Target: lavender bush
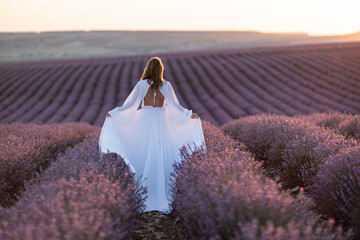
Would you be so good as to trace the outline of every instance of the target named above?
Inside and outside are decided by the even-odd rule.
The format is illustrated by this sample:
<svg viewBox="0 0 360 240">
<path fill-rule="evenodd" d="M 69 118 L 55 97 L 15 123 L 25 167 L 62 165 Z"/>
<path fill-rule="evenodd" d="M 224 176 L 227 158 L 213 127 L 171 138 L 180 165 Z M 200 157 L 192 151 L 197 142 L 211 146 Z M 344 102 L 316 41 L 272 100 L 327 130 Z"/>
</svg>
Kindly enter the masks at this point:
<svg viewBox="0 0 360 240">
<path fill-rule="evenodd" d="M 15 123 L 11 124 L 0 124 L 0 205 L 4 207 L 9 207 L 17 201 L 16 194 L 22 193 L 25 182 L 33 178 L 36 172 L 40 172 L 44 169 L 55 159 L 57 154 L 63 151 L 68 147 L 74 145 L 83 139 L 88 135 L 99 129 L 86 123 L 73 123 L 51 124 L 47 125 L 43 124 L 30 124 Z"/>
<path fill-rule="evenodd" d="M 315 176 L 320 167 L 327 157 L 337 153 L 340 149 L 352 146 L 356 146 L 359 143 L 354 139 L 347 139 L 343 136 L 316 125 L 310 122 L 304 121 L 299 118 L 295 118 L 271 114 L 259 114 L 261 115 L 250 116 L 231 121 L 221 127 L 223 131 L 242 142 L 248 147 L 249 151 L 255 154 L 257 160 L 263 163 L 263 168 L 267 170 L 274 178 L 282 183 L 284 188 L 294 188 L 298 186 L 305 187 L 312 185 Z"/>
<path fill-rule="evenodd" d="M 350 231 L 344 234 L 340 234 L 342 227 L 338 226 L 333 231 L 332 228 L 334 228 L 334 222 L 331 218 L 329 221 L 319 221 L 319 216 L 315 216 L 307 220 L 299 219 L 298 221 L 290 220 L 286 227 L 281 226 L 277 227 L 271 222 L 266 225 L 261 225 L 257 219 L 253 219 L 251 222 L 247 222 L 241 225 L 241 231 L 237 231 L 234 239 L 253 240 L 260 240 L 264 239 L 269 240 L 269 239 L 284 240 L 294 239 L 299 240 L 310 240 L 308 239 L 317 240 L 342 239 L 351 239 L 355 236 Z M 211 239 L 222 239 L 217 236 Z"/>
<path fill-rule="evenodd" d="M 329 129 L 333 129 L 336 133 L 341 134 L 347 137 L 347 138 L 352 137 L 360 140 L 360 115 L 355 115 L 348 113 L 331 112 L 329 113 L 316 113 L 307 115 L 303 115 L 295 116 L 302 119 L 316 124 L 316 125 L 324 127 Z"/>
<path fill-rule="evenodd" d="M 130 206 L 134 215 L 137 213 L 142 212 L 144 208 L 144 202 L 143 195 L 146 194 L 146 189 L 137 181 L 135 181 L 135 174 L 130 171 L 129 167 L 122 158 L 118 154 L 109 152 L 105 154 L 99 152 L 98 143 L 99 134 L 95 133 L 90 135 L 83 141 L 76 145 L 75 147 L 67 149 L 64 153 L 60 153 L 55 161 L 41 174 L 37 174 L 37 176 L 27 183 L 25 183 L 26 193 L 32 195 L 31 191 L 33 186 L 55 182 L 62 178 L 68 179 L 71 178 L 79 179 L 79 174 L 85 172 L 94 167 L 101 173 L 105 174 L 108 178 L 121 183 L 123 187 L 123 190 L 126 190 L 131 198 Z"/>
<path fill-rule="evenodd" d="M 125 239 L 128 228 L 127 216 L 131 214 L 129 204 L 128 195 L 122 189 L 121 182 L 114 182 L 103 174 L 99 174 L 95 168 L 92 170 L 79 174 L 79 179 L 70 178 L 69 180 L 61 179 L 57 182 L 39 186 L 35 194 L 33 194 L 31 199 L 27 199 L 24 203 L 20 202 L 15 208 L 9 210 L 5 219 L 0 222 L 0 239 L 16 240 L 47 239 Z"/>
<path fill-rule="evenodd" d="M 180 217 L 188 229 L 187 236 L 182 237 L 190 239 L 266 239 L 280 237 L 285 238 L 291 236 L 295 239 L 343 239 L 351 234 L 350 230 L 347 236 L 342 236 L 341 226 L 333 233 L 331 220 L 323 222 L 318 219 L 311 210 L 312 201 L 303 194 L 303 188 L 300 188 L 300 193 L 293 198 L 287 190 L 280 191 L 281 186 L 274 181 L 261 175 L 260 169 L 260 163 L 256 162 L 251 153 L 247 152 L 245 146 L 222 132 L 210 123 L 203 121 L 203 125 L 207 151 L 196 151 L 189 154 L 184 147 L 181 151 L 183 161 L 175 165 L 171 187 L 174 198 L 172 205 L 174 215 Z"/>
<path fill-rule="evenodd" d="M 138 214 L 144 210 L 144 195 L 147 190 L 137 184 L 140 184 L 134 181 L 135 177 L 121 157 L 115 153 L 108 153 L 100 155 L 98 147 L 98 133 L 90 135 L 82 142 L 60 154 L 56 160 L 43 172 L 25 184 L 26 190 L 16 205 L 8 209 L 0 209 L 0 239 L 53 239 L 128 239 L 131 231 L 138 222 Z"/>
<path fill-rule="evenodd" d="M 314 185 L 310 187 L 310 191 L 321 212 L 336 219 L 336 221 L 342 224 L 346 227 L 350 226 L 355 228 L 356 237 L 360 239 L 360 156 L 360 146 L 349 148 L 344 148 L 337 154 L 328 158 L 318 173 Z"/>
</svg>

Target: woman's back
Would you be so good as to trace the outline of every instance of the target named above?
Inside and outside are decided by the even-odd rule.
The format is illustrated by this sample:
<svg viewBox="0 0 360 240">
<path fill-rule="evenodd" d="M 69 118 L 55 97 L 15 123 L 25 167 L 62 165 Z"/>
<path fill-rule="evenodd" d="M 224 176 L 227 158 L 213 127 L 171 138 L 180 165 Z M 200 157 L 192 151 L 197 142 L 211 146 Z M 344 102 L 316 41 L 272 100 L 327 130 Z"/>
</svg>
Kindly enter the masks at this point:
<svg viewBox="0 0 360 240">
<path fill-rule="evenodd" d="M 144 98 L 144 106 L 162 107 L 164 103 L 164 97 L 160 91 L 159 89 L 154 90 L 149 86 L 148 90 Z M 155 93 L 155 97 L 154 96 Z M 154 99 L 155 98 L 155 102 Z"/>
</svg>

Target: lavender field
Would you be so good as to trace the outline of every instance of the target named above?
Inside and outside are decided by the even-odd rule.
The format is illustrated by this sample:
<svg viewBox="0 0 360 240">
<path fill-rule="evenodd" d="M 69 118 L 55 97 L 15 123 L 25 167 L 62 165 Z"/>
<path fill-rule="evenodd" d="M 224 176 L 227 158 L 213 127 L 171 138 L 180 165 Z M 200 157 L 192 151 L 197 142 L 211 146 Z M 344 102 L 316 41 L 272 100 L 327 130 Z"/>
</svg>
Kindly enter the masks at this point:
<svg viewBox="0 0 360 240">
<path fill-rule="evenodd" d="M 360 147 L 358 140 L 348 133 L 360 134 L 360 119 L 359 115 L 333 114 L 313 114 L 290 117 L 266 113 L 233 120 L 219 128 L 204 119 L 202 124 L 207 148 L 206 153 L 199 149 L 191 154 L 185 148 L 181 149 L 182 161 L 176 164 L 171 181 L 171 190 L 174 197 L 171 213 L 166 216 L 153 213 L 143 213 L 146 189 L 134 181 L 134 176 L 121 157 L 114 153 L 100 155 L 98 145 L 100 128 L 83 123 L 37 124 L 2 124 L 0 170 L 4 173 L 12 172 L 17 174 L 1 175 L 1 187 L 0 212 L 0 239 L 7 239 L 155 239 L 224 239 L 357 239 L 360 235 L 359 216 L 360 206 L 357 200 L 360 195 L 359 185 Z M 59 141 L 66 145 L 51 155 L 53 146 L 60 146 Z M 344 125 L 351 126 L 345 131 L 341 130 Z M 44 164 L 43 158 L 48 160 L 45 166 L 34 168 Z"/>
<path fill-rule="evenodd" d="M 235 118 L 267 112 L 289 116 L 319 112 L 337 111 L 360 114 L 360 42 L 352 43 L 342 43 L 303 45 L 288 47 L 282 47 L 207 51 L 159 54 L 165 65 L 164 78 L 173 84 L 179 100 L 184 107 L 192 109 L 202 118 L 218 127 Z M 82 121 L 98 126 L 103 124 L 107 112 L 117 106 L 121 106 L 129 93 L 139 79 L 147 61 L 153 55 L 130 56 L 57 60 L 19 63 L 0 63 L 0 123 L 24 122 L 37 123 L 75 122 Z"/>
<path fill-rule="evenodd" d="M 207 151 L 199 149 L 192 153 L 181 150 L 182 161 L 176 165 L 172 174 L 171 190 L 173 195 L 172 212 L 167 215 L 143 213 L 146 190 L 134 180 L 134 176 L 121 157 L 114 153 L 100 154 L 98 147 L 99 136 L 107 111 L 122 104 L 140 77 L 149 55 L 59 60 L 0 64 L 0 239 L 215 239 L 284 239 L 304 240 L 313 239 L 360 239 L 360 42 L 265 48 L 158 54 L 165 66 L 164 78 L 172 83 L 181 104 L 201 116 Z"/>
</svg>

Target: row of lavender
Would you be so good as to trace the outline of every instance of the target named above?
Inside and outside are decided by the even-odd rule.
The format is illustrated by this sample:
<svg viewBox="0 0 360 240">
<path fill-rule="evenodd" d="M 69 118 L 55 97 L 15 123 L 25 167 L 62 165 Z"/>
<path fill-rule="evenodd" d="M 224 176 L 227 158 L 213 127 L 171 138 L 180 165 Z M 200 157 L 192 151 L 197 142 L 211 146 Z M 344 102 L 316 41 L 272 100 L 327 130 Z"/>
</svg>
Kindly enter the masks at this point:
<svg viewBox="0 0 360 240">
<path fill-rule="evenodd" d="M 98 128 L 85 123 L 71 123 L 44 125 L 30 124 L 15 123 L 11 124 L 0 124 L 0 206 L 7 207 L 11 206 L 18 200 L 18 196 L 24 189 L 24 183 L 33 178 L 36 174 L 49 166 L 57 154 L 64 151 L 68 147 L 75 145 L 89 134 Z"/>
<path fill-rule="evenodd" d="M 185 107 L 193 109 L 204 119 L 218 127 L 232 119 L 267 112 L 290 116 L 301 113 L 307 113 L 336 111 L 354 113 L 360 113 L 360 77 L 359 43 L 327 44 L 300 48 L 278 47 L 259 50 L 207 51 L 190 53 L 158 54 L 163 60 L 165 68 L 164 78 L 172 82 L 180 102 Z M 10 64 L 0 65 L 0 123 L 20 122 L 47 123 L 81 121 L 100 126 L 104 123 L 106 112 L 117 106 L 121 106 L 141 75 L 149 56 L 142 56 L 68 60 L 21 64 Z"/>
<path fill-rule="evenodd" d="M 256 161 L 245 145 L 225 134 L 219 129 L 203 120 L 204 133 L 208 151 L 204 152 L 200 149 L 191 155 L 184 149 L 182 150 L 183 162 L 176 164 L 171 183 L 174 200 L 172 204 L 174 215 L 179 217 L 188 230 L 183 239 L 327 239 L 351 239 L 353 235 L 352 228 L 343 233 L 341 225 L 335 226 L 333 219 L 322 221 L 320 215 L 313 211 L 314 205 L 313 200 L 305 195 L 302 187 L 297 194 L 293 194 L 288 190 L 282 190 L 279 183 L 263 175 L 260 163 Z"/>
<path fill-rule="evenodd" d="M 300 188 L 304 188 L 306 194 L 314 200 L 316 211 L 326 217 L 334 218 L 337 224 L 341 224 L 346 228 L 352 228 L 355 232 L 355 237 L 360 238 L 360 206 L 359 202 L 360 194 L 360 145 L 358 140 L 360 131 L 360 115 L 333 113 L 329 114 L 315 114 L 307 116 L 286 117 L 273 114 L 264 114 L 236 119 L 223 125 L 220 129 L 246 145 L 249 151 L 255 154 L 255 158 L 260 162 L 265 173 L 282 184 L 282 189 L 291 189 L 295 191 Z"/>
<path fill-rule="evenodd" d="M 98 127 L 92 128 L 78 124 L 67 124 L 36 126 L 32 123 L 31 126 L 24 126 L 8 129 L 8 136 L 14 135 L 16 129 L 28 136 L 27 131 L 36 132 L 43 128 L 42 134 L 31 135 L 42 143 L 47 140 L 57 142 L 53 135 L 67 134 L 80 136 L 86 130 L 87 134 L 83 141 L 59 154 L 44 171 L 34 173 L 32 179 L 26 179 L 20 175 L 25 173 L 21 169 L 17 176 L 23 179 L 25 191 L 19 197 L 17 202 L 10 207 L 4 208 L 0 207 L 0 239 L 18 240 L 45 239 L 129 239 L 130 234 L 139 220 L 139 213 L 143 211 L 146 190 L 137 183 L 129 168 L 121 158 L 115 153 L 100 154 L 98 148 L 98 141 L 99 131 Z M 28 138 L 23 138 L 23 147 L 12 147 L 19 151 L 23 148 L 37 149 Z M 10 164 L 17 160 L 8 152 L 3 155 Z M 23 168 L 30 166 L 23 163 Z M 37 130 L 29 130 L 29 127 Z M 53 128 L 52 132 L 47 128 Z M 26 152 L 22 155 L 30 154 Z"/>
<path fill-rule="evenodd" d="M 303 120 L 309 121 L 319 126 L 332 130 L 338 134 L 343 135 L 347 138 L 354 138 L 360 140 L 360 115 L 347 114 L 336 112 L 332 113 L 316 113 L 308 115 L 301 115 L 295 116 Z"/>
</svg>

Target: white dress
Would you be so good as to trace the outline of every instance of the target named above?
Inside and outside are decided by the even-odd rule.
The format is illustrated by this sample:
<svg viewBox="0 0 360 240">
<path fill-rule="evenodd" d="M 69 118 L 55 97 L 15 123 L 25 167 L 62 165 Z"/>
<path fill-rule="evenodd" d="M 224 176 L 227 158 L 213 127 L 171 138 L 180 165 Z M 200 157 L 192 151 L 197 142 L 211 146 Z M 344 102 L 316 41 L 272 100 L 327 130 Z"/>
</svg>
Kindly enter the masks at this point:
<svg viewBox="0 0 360 240">
<path fill-rule="evenodd" d="M 145 79 L 138 82 L 121 107 L 116 107 L 108 112 L 112 117 L 106 117 L 102 127 L 99 139 L 99 148 L 101 153 L 111 152 L 115 152 L 122 156 L 142 185 L 147 187 L 147 197 L 145 201 L 145 211 L 151 211 L 155 210 L 167 213 L 171 212 L 170 205 L 171 200 L 170 181 L 170 174 L 173 169 L 173 163 L 181 161 L 180 148 L 184 145 L 190 152 L 201 146 L 206 152 L 206 147 L 201 123 L 201 119 L 191 118 L 192 111 L 185 108 L 180 105 L 170 82 L 164 81 L 159 90 L 164 97 L 163 107 L 144 106 L 144 98 L 150 86 Z M 155 100 L 156 91 L 154 91 L 154 102 Z M 141 101 L 141 109 L 139 107 Z"/>
</svg>

